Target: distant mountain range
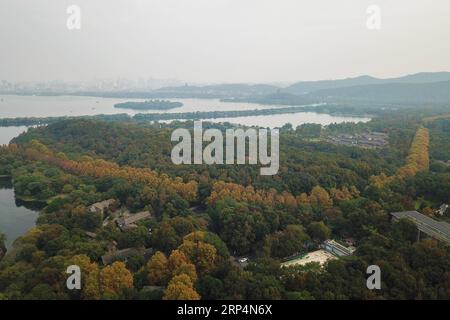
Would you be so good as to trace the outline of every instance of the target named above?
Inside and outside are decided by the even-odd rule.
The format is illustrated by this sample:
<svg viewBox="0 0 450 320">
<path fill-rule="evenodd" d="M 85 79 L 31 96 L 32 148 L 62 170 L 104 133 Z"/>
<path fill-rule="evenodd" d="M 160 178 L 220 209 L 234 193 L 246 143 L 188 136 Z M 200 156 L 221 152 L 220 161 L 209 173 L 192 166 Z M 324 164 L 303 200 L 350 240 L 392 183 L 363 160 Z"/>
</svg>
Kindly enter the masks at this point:
<svg viewBox="0 0 450 320">
<path fill-rule="evenodd" d="M 395 83 L 428 83 L 450 81 L 450 72 L 438 72 L 434 73 L 428 72 L 419 73 L 396 78 L 382 79 L 377 78 L 366 75 L 352 78 L 333 80 L 309 81 L 301 81 L 284 88 L 283 91 L 295 94 L 302 94 L 311 93 L 315 91 L 326 89 L 332 89 L 356 86 L 361 86 L 382 84 Z"/>
<path fill-rule="evenodd" d="M 341 88 L 355 86 L 395 83 L 428 83 L 450 81 L 450 72 L 424 72 L 395 78 L 381 79 L 366 75 L 351 78 L 331 80 L 307 81 L 301 81 L 286 87 L 264 84 L 247 84 L 243 83 L 210 85 L 200 86 L 188 86 L 190 85 L 171 87 L 165 87 L 152 91 L 161 93 L 204 94 L 219 94 L 231 96 L 234 95 L 260 95 L 271 94 L 280 91 L 297 95 L 311 93 L 319 90 Z"/>
<path fill-rule="evenodd" d="M 346 87 L 318 90 L 306 95 L 311 99 L 319 101 L 342 102 L 388 103 L 403 104 L 439 104 L 450 103 L 450 81 L 443 81 L 441 82 L 417 83 L 399 83 L 401 82 L 379 84 L 363 85 Z"/>
<path fill-rule="evenodd" d="M 333 80 L 311 81 L 302 81 L 283 88 L 278 86 L 263 84 L 225 84 L 202 86 L 194 86 L 168 87 L 153 91 L 150 95 L 165 97 L 220 98 L 226 101 L 241 101 L 268 104 L 294 105 L 327 102 L 342 102 L 346 103 L 353 102 L 378 103 L 412 104 L 433 103 L 450 103 L 450 72 L 424 72 L 396 78 L 380 79 L 366 75 L 352 78 Z"/>
<path fill-rule="evenodd" d="M 249 102 L 271 105 L 301 105 L 328 102 L 333 103 L 344 103 L 349 104 L 353 103 L 370 105 L 389 104 L 397 105 L 406 104 L 420 105 L 429 103 L 440 104 L 450 104 L 450 72 L 424 72 L 395 78 L 381 79 L 366 75 L 352 78 L 332 80 L 310 81 L 301 81 L 285 87 L 267 84 L 248 84 L 244 83 L 197 86 L 188 85 L 165 87 L 159 89 L 138 91 L 134 90 L 120 90 L 95 92 L 81 91 L 63 94 L 101 97 L 153 99 L 194 98 L 202 98 L 221 99 L 228 102 L 232 101 Z M 52 95 L 64 93 L 47 92 L 37 93 L 32 94 Z M 27 92 L 17 92 L 17 94 L 27 94 Z"/>
</svg>

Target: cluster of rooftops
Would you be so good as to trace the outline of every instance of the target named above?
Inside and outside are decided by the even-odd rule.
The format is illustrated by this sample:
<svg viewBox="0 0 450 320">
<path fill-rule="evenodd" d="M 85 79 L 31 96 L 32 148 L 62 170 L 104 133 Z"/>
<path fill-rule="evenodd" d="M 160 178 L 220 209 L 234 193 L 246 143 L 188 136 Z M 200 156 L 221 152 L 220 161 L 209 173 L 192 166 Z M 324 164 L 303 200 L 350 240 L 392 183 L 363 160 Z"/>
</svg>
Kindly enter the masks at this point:
<svg viewBox="0 0 450 320">
<path fill-rule="evenodd" d="M 372 133 L 349 134 L 343 133 L 328 137 L 327 140 L 329 142 L 338 145 L 357 146 L 363 148 L 371 149 L 378 148 L 382 148 L 388 145 L 388 135 L 384 133 L 376 132 L 370 132 Z"/>
<path fill-rule="evenodd" d="M 104 265 L 110 264 L 118 260 L 127 260 L 130 256 L 139 255 L 149 256 L 152 252 L 152 248 L 143 248 L 145 247 L 133 248 L 117 249 L 117 244 L 114 240 L 108 247 L 108 252 L 104 255 L 101 258 Z M 136 228 L 138 222 L 151 218 L 152 216 L 149 211 L 144 211 L 136 213 L 132 213 L 125 211 L 118 217 L 113 219 L 118 228 L 123 231 L 133 228 Z M 97 213 L 102 215 L 102 218 L 105 215 L 106 211 L 111 209 L 116 203 L 116 199 L 110 199 L 95 203 L 89 206 L 88 210 L 92 213 Z M 85 232 L 89 237 L 94 238 L 97 236 L 94 232 Z M 107 217 L 104 222 L 104 225 L 110 223 L 110 217 Z"/>
</svg>

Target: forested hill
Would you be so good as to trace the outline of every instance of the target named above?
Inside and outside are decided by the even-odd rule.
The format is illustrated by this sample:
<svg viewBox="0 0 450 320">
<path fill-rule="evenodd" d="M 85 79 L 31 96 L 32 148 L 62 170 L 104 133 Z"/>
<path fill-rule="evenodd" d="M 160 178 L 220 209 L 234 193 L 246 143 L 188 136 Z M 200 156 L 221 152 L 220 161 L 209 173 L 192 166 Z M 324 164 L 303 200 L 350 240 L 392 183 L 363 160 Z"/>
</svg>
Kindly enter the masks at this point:
<svg viewBox="0 0 450 320">
<path fill-rule="evenodd" d="M 148 101 L 141 102 L 129 101 L 131 102 L 118 103 L 113 106 L 116 108 L 126 109 L 141 110 L 167 110 L 175 108 L 183 107 L 183 103 L 164 100 L 146 100 Z"/>
<path fill-rule="evenodd" d="M 309 93 L 320 90 L 341 88 L 355 86 L 360 86 L 377 84 L 400 83 L 428 83 L 450 81 L 450 72 L 425 72 L 394 78 L 382 79 L 366 75 L 352 78 L 331 80 L 305 81 L 298 82 L 283 89 L 283 91 L 295 94 L 302 94 Z"/>
<path fill-rule="evenodd" d="M 380 84 L 353 86 L 335 89 L 327 89 L 316 91 L 310 95 L 314 97 L 318 100 L 336 101 L 340 100 L 358 102 L 356 101 L 382 103 L 393 103 L 406 105 L 411 104 L 437 104 L 450 103 L 450 81 L 443 82 L 423 83 L 398 83 Z"/>
<path fill-rule="evenodd" d="M 330 88 L 317 90 L 304 94 L 300 94 L 286 93 L 282 90 L 275 94 L 271 94 L 263 96 L 254 96 L 236 100 L 268 104 L 274 103 L 288 105 L 297 105 L 319 103 L 338 103 L 352 105 L 356 109 L 362 105 L 371 105 L 373 110 L 379 110 L 381 105 L 400 107 L 430 104 L 439 104 L 441 105 L 450 104 L 450 81 L 419 83 L 387 83 L 375 81 L 371 84 L 357 85 L 350 86 L 346 84 L 366 83 L 363 81 L 350 81 L 342 83 L 333 81 L 329 86 L 323 85 Z"/>
<path fill-rule="evenodd" d="M 258 188 L 274 188 L 281 191 L 286 189 L 295 194 L 310 191 L 317 183 L 326 187 L 357 186 L 363 188 L 370 176 L 381 172 L 394 173 L 396 165 L 400 166 L 403 160 L 398 151 L 403 149 L 407 153 L 407 146 L 400 146 L 380 152 L 372 150 L 357 150 L 334 146 L 325 142 L 309 142 L 307 132 L 304 137 L 302 131 L 290 130 L 282 132 L 280 150 L 280 173 L 275 177 L 260 176 L 258 167 L 246 165 L 233 166 L 225 165 L 208 166 L 204 165 L 186 166 L 177 166 L 172 164 L 170 156 L 173 145 L 170 140 L 170 134 L 176 127 L 193 128 L 193 122 L 186 122 L 178 124 L 160 126 L 159 124 L 152 125 L 107 122 L 81 119 L 63 121 L 40 128 L 31 128 L 28 133 L 13 140 L 14 143 L 24 143 L 36 138 L 57 152 L 63 152 L 70 156 L 87 155 L 113 161 L 121 165 L 130 165 L 136 167 L 147 167 L 174 176 L 190 177 L 200 181 L 204 175 L 216 179 L 248 185 L 252 185 Z M 361 130 L 362 124 L 346 124 L 347 129 Z M 204 123 L 204 128 L 211 126 L 225 130 L 226 126 Z M 339 130 L 339 126 L 329 127 L 330 133 Z M 326 135 L 326 128 L 319 134 Z"/>
</svg>

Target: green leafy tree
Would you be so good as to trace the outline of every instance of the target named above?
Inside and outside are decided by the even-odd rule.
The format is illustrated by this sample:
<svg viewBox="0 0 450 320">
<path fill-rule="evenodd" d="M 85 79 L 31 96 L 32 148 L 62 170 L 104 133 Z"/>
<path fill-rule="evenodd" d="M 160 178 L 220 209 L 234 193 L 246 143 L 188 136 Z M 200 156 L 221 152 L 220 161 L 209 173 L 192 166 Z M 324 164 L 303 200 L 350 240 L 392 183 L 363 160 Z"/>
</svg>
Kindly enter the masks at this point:
<svg viewBox="0 0 450 320">
<path fill-rule="evenodd" d="M 307 230 L 312 239 L 316 240 L 321 242 L 330 238 L 331 236 L 331 229 L 327 226 L 325 225 L 323 221 L 319 221 L 321 222 L 313 222 L 309 224 Z"/>
</svg>

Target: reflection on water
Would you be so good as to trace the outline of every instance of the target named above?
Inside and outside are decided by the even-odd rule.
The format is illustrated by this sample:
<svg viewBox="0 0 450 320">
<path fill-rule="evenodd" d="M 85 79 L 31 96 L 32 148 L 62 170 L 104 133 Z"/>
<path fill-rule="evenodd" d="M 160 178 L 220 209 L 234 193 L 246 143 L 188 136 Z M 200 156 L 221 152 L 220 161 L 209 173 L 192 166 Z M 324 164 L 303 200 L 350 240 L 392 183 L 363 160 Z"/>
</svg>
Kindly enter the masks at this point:
<svg viewBox="0 0 450 320">
<path fill-rule="evenodd" d="M 42 210 L 46 205 L 46 203 L 42 201 L 24 201 L 19 199 L 15 197 L 15 205 L 18 207 L 23 207 L 30 210 L 37 211 Z"/>
<path fill-rule="evenodd" d="M 25 202 L 16 199 L 11 179 L 7 178 L 0 178 L 0 232 L 6 235 L 7 240 L 6 243 L 7 248 L 10 248 L 15 239 L 16 239 L 25 233 L 36 224 L 36 220 L 38 215 L 37 211 L 43 207 L 43 203 Z"/>
<path fill-rule="evenodd" d="M 77 116 L 86 115 L 111 114 L 125 113 L 132 115 L 139 113 L 172 113 L 218 111 L 250 110 L 280 107 L 276 105 L 262 105 L 253 103 L 235 102 L 223 102 L 217 99 L 168 99 L 172 101 L 177 101 L 183 103 L 182 107 L 172 109 L 164 111 L 158 110 L 139 111 L 128 109 L 114 109 L 114 104 L 127 101 L 144 101 L 144 99 L 125 99 L 90 97 L 76 96 L 34 96 L 0 95 L 3 100 L 0 104 L 0 118 L 25 117 Z M 291 123 L 295 127 L 304 123 L 316 123 L 324 125 L 332 123 L 369 121 L 369 118 L 351 117 L 346 117 L 310 112 L 301 112 L 293 114 L 285 114 L 230 118 L 213 119 L 212 122 L 228 122 L 246 125 L 256 125 L 266 127 L 280 127 L 287 123 Z M 0 128 L 0 144 L 8 142 L 23 131 L 25 127 L 13 127 L 16 129 Z"/>
</svg>

